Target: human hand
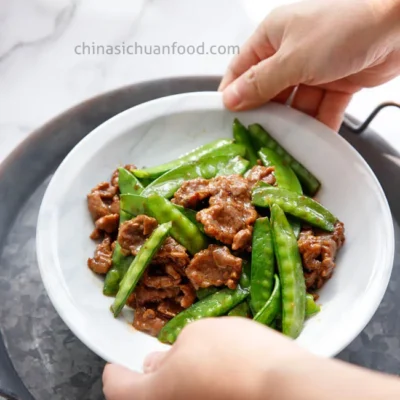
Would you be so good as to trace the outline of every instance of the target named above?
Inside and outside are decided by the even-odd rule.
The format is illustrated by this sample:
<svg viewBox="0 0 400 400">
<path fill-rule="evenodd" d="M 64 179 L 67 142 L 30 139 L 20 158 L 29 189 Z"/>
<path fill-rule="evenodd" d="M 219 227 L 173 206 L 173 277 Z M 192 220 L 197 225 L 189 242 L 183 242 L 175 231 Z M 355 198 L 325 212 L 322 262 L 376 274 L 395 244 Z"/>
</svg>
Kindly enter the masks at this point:
<svg viewBox="0 0 400 400">
<path fill-rule="evenodd" d="M 220 85 L 226 107 L 233 110 L 242 110 L 256 107 L 271 100 L 286 103 L 295 87 L 297 87 L 291 106 L 316 118 L 333 129 L 338 130 L 342 121 L 344 112 L 354 93 L 364 87 L 373 87 L 388 81 L 400 73 L 400 0 L 310 0 L 277 8 L 265 19 L 232 61 Z"/>
<path fill-rule="evenodd" d="M 116 365 L 107 365 L 103 374 L 103 389 L 107 400 L 211 400 L 218 399 L 240 400 L 244 399 L 261 400 L 352 400 L 361 399 L 365 400 L 396 399 L 400 398 L 400 381 L 396 378 L 388 377 L 367 371 L 338 362 L 313 356 L 282 335 L 253 321 L 244 318 L 226 317 L 198 321 L 186 326 L 169 352 L 151 354 L 145 362 L 143 375 Z"/>
<path fill-rule="evenodd" d="M 257 323 L 241 318 L 227 317 L 199 321 L 188 325 L 182 332 L 170 351 L 163 353 L 154 353 L 145 361 L 144 374 L 135 373 L 117 365 L 107 365 L 103 376 L 104 390 L 107 400 L 188 400 L 220 399 L 241 400 L 248 397 L 253 400 L 262 399 L 269 399 L 274 387 L 272 375 L 267 375 L 287 363 L 303 363 L 304 359 L 310 356 L 285 337 Z"/>
</svg>

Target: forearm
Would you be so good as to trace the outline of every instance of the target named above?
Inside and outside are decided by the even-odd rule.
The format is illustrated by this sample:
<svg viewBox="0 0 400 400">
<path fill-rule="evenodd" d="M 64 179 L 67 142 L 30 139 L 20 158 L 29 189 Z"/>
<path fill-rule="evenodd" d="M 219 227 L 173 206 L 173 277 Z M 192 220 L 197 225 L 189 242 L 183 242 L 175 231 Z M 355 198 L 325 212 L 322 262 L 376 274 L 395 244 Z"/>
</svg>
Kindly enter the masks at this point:
<svg viewBox="0 0 400 400">
<path fill-rule="evenodd" d="M 287 365 L 275 374 L 276 383 L 275 384 L 276 391 L 272 400 L 383 400 L 400 399 L 400 379 L 372 372 L 337 361 L 329 360 L 324 360 L 314 357 L 301 365 L 295 364 Z"/>
</svg>

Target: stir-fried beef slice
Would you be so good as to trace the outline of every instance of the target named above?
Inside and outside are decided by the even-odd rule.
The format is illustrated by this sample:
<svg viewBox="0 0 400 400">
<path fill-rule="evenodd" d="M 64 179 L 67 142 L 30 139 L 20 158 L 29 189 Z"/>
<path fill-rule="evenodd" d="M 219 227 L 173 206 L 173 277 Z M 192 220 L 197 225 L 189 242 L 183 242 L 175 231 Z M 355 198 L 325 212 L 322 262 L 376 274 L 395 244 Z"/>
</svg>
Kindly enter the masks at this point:
<svg viewBox="0 0 400 400">
<path fill-rule="evenodd" d="M 181 295 L 177 297 L 177 301 L 180 303 L 181 307 L 186 308 L 190 307 L 194 302 L 196 298 L 196 292 L 192 284 L 190 283 L 185 283 L 187 284 L 182 284 L 179 286 L 182 293 Z"/>
<path fill-rule="evenodd" d="M 331 278 L 335 267 L 335 258 L 338 251 L 344 243 L 345 239 L 343 223 L 338 221 L 335 225 L 334 232 L 329 233 L 316 229 L 308 228 L 304 228 L 300 234 L 298 242 L 299 250 L 302 257 L 306 286 L 309 291 L 314 291 L 321 288 L 326 281 Z"/>
<path fill-rule="evenodd" d="M 111 179 L 111 185 L 119 190 L 119 171 L 117 168 L 113 173 Z"/>
<path fill-rule="evenodd" d="M 246 174 L 246 178 L 249 182 L 251 189 L 257 182 L 262 181 L 271 185 L 274 185 L 276 181 L 274 174 L 274 167 L 268 167 L 257 165 L 256 165 Z"/>
<path fill-rule="evenodd" d="M 138 330 L 149 334 L 153 336 L 157 336 L 162 328 L 168 321 L 166 317 L 157 312 L 155 308 L 147 306 L 147 307 L 136 306 L 133 324 L 133 327 Z"/>
<path fill-rule="evenodd" d="M 173 201 L 185 207 L 196 209 L 202 201 L 209 199 L 209 207 L 203 209 L 197 213 L 197 220 L 202 223 L 207 234 L 228 245 L 233 245 L 233 250 L 250 250 L 250 246 L 252 231 L 252 227 L 257 217 L 257 213 L 251 202 L 250 184 L 248 180 L 239 175 L 232 175 L 228 176 L 222 176 L 207 180 L 200 178 L 185 182 L 175 194 Z M 259 169 L 267 168 L 258 166 Z"/>
<path fill-rule="evenodd" d="M 155 289 L 175 287 L 178 286 L 182 279 L 181 275 L 176 271 L 172 265 L 150 265 L 146 270 L 142 278 L 144 285 L 150 288 L 157 288 Z"/>
<path fill-rule="evenodd" d="M 209 201 L 210 205 L 218 204 L 221 201 L 228 202 L 247 203 L 251 203 L 251 195 L 248 181 L 240 175 L 231 175 L 227 176 L 220 176 L 212 179 L 211 184 L 213 191 L 212 196 Z"/>
<path fill-rule="evenodd" d="M 249 205 L 243 203 L 225 202 L 221 201 L 220 204 L 216 204 L 208 208 L 202 210 L 197 213 L 197 220 L 202 223 L 206 234 L 215 238 L 225 244 L 232 245 L 233 250 L 237 250 L 241 249 L 248 250 L 251 245 L 252 227 L 257 217 L 257 213 L 255 209 Z"/>
<path fill-rule="evenodd" d="M 112 253 L 111 238 L 107 236 L 101 243 L 97 245 L 93 258 L 89 258 L 87 263 L 89 268 L 94 272 L 100 274 L 106 274 L 112 265 Z"/>
<path fill-rule="evenodd" d="M 195 255 L 186 270 L 187 276 L 195 288 L 205 288 L 211 286 L 220 286 L 225 285 L 232 289 L 236 288 L 242 269 L 242 259 L 239 258 L 232 255 L 226 246 L 222 247 L 217 245 L 211 245 L 206 249 L 201 251 Z"/>
<path fill-rule="evenodd" d="M 137 255 L 138 252 L 147 239 L 158 225 L 157 221 L 153 218 L 149 217 L 145 215 L 140 215 L 135 218 L 131 220 L 123 222 L 119 228 L 118 237 L 118 242 L 124 250 L 129 250 L 133 255 Z"/>
<path fill-rule="evenodd" d="M 174 239 L 168 236 L 164 243 L 158 252 L 153 259 L 153 263 L 158 264 L 168 264 L 175 267 L 175 269 L 183 275 L 184 266 L 185 267 L 189 264 L 190 260 L 185 248 L 181 245 Z"/>
<path fill-rule="evenodd" d="M 175 298 L 179 295 L 180 289 L 179 287 L 172 287 L 159 289 L 146 287 L 142 281 L 135 289 L 135 296 L 137 304 L 141 306 L 147 303 L 159 303 L 164 300 L 167 299 Z"/>
<path fill-rule="evenodd" d="M 249 228 L 241 230 L 234 236 L 232 244 L 232 249 L 235 250 L 242 249 L 246 249 L 247 251 L 251 251 L 252 233 L 253 229 L 254 228 L 250 227 Z"/>
<path fill-rule="evenodd" d="M 119 214 L 110 214 L 100 218 L 95 222 L 95 226 L 97 230 L 104 231 L 108 233 L 112 233 L 118 229 L 119 219 Z"/>
<path fill-rule="evenodd" d="M 102 237 L 102 233 L 99 229 L 95 228 L 90 235 L 90 238 L 93 240 L 97 240 L 101 238 Z"/>
<path fill-rule="evenodd" d="M 110 234 L 117 231 L 119 218 L 119 202 L 118 189 L 106 182 L 103 182 L 96 186 L 87 196 L 88 208 L 95 222 L 96 227 L 90 236 L 94 240 L 99 239 L 104 232 Z"/>
<path fill-rule="evenodd" d="M 176 301 L 172 300 L 168 300 L 162 301 L 159 305 L 158 303 L 157 309 L 158 313 L 162 314 L 162 316 L 169 319 L 174 317 L 178 314 L 183 311 L 184 308 L 178 303 Z"/>
<path fill-rule="evenodd" d="M 112 186 L 107 182 L 102 182 L 94 188 L 92 190 L 87 196 L 88 206 L 90 212 L 94 220 L 95 220 L 111 213 L 109 205 L 110 206 L 112 202 L 114 197 L 117 193 L 116 188 Z"/>
<path fill-rule="evenodd" d="M 232 245 L 233 250 L 245 250 L 249 251 L 251 247 L 252 226 L 257 218 L 257 213 L 251 202 L 251 195 L 248 181 L 240 175 L 231 175 L 229 176 L 223 176 L 212 179 L 210 184 L 213 188 L 213 194 L 209 200 L 209 207 L 202 210 L 197 213 L 197 220 L 203 224 L 206 234 L 228 245 Z"/>
<path fill-rule="evenodd" d="M 166 264 L 165 267 L 165 272 L 175 280 L 177 281 L 178 280 L 180 281 L 182 276 L 185 276 L 185 273 L 178 267 L 172 264 Z"/>
<path fill-rule="evenodd" d="M 213 188 L 210 181 L 202 178 L 199 178 L 184 182 L 178 191 L 174 194 L 174 198 L 172 200 L 173 203 L 180 205 L 186 208 L 196 209 L 201 202 L 209 198 L 213 193 Z"/>
<path fill-rule="evenodd" d="M 110 212 L 114 214 L 120 214 L 120 199 L 118 195 L 115 195 L 113 198 L 111 203 L 109 207 Z"/>
</svg>

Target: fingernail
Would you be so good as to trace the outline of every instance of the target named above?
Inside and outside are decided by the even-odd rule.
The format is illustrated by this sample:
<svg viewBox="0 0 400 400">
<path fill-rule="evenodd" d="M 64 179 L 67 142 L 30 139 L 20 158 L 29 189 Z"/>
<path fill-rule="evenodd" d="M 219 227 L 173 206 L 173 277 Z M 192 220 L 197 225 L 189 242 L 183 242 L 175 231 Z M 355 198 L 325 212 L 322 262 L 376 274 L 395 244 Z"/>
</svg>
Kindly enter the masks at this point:
<svg viewBox="0 0 400 400">
<path fill-rule="evenodd" d="M 224 90 L 223 95 L 223 100 L 226 107 L 230 109 L 234 109 L 238 108 L 241 102 L 241 98 L 237 87 L 237 84 L 238 83 L 234 82 L 231 84 Z"/>
</svg>

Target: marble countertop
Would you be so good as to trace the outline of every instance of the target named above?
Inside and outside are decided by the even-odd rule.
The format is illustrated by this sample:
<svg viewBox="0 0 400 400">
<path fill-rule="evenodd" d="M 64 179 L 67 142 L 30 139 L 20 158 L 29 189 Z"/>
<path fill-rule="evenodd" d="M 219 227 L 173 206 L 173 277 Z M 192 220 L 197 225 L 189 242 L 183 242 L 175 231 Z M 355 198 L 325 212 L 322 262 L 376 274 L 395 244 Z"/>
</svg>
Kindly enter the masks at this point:
<svg viewBox="0 0 400 400">
<path fill-rule="evenodd" d="M 105 91 L 140 81 L 163 77 L 183 75 L 217 75 L 223 73 L 232 55 L 169 55 L 145 54 L 127 55 L 93 54 L 79 55 L 76 50 L 81 44 L 110 46 L 123 45 L 171 45 L 174 41 L 179 45 L 205 45 L 206 49 L 213 45 L 241 45 L 265 15 L 275 6 L 291 2 L 287 0 L 167 0 L 41 0 L 13 0 L 1 3 L 0 11 L 0 160 L 4 158 L 19 142 L 35 129 L 56 115 L 75 104 Z M 361 120 L 381 101 L 389 100 L 400 101 L 400 78 L 378 88 L 364 91 L 356 95 L 347 111 Z M 400 136 L 397 132 L 400 120 L 400 113 L 395 109 L 388 109 L 372 124 L 388 140 L 400 150 Z"/>
</svg>

